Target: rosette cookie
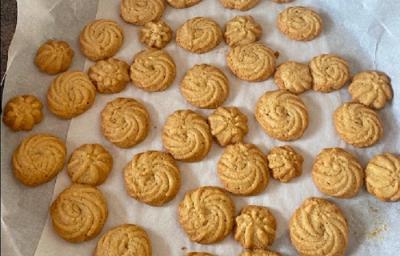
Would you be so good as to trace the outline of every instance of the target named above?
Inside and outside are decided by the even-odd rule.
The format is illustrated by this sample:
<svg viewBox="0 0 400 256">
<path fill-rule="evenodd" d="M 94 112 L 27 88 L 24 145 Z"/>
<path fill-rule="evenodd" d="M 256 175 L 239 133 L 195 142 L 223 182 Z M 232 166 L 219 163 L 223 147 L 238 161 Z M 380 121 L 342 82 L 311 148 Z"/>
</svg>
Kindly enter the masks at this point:
<svg viewBox="0 0 400 256">
<path fill-rule="evenodd" d="M 230 47 L 234 47 L 239 45 L 243 45 L 251 43 L 258 41 L 261 36 L 262 32 L 262 27 L 256 22 L 252 16 L 236 16 L 227 22 L 225 28 L 224 37 L 226 42 Z"/>
<path fill-rule="evenodd" d="M 166 0 L 169 5 L 174 8 L 182 9 L 183 8 L 187 8 L 195 5 L 201 2 L 203 0 Z"/>
<path fill-rule="evenodd" d="M 32 95 L 22 95 L 11 98 L 4 107 L 3 122 L 14 131 L 30 131 L 37 124 L 41 122 L 43 117 L 42 108 L 42 104 L 38 98 Z"/>
<path fill-rule="evenodd" d="M 51 206 L 50 210 L 50 214 L 55 232 L 62 238 L 67 241 L 74 243 L 80 243 L 92 239 L 100 233 L 108 216 L 107 202 L 100 190 L 94 187 L 88 185 L 74 184 L 68 188 L 61 192 Z"/>
<path fill-rule="evenodd" d="M 274 75 L 274 80 L 280 89 L 283 89 L 295 94 L 299 94 L 312 88 L 313 80 L 308 65 L 292 61 L 288 61 L 278 66 L 278 67 Z"/>
<path fill-rule="evenodd" d="M 186 193 L 184 198 L 179 205 L 178 211 L 179 213 L 179 221 L 182 227 L 190 239 L 195 242 L 203 244 L 211 244 L 222 240 L 229 235 L 233 227 L 235 208 L 232 200 L 222 189 L 215 187 L 201 187 Z"/>
<path fill-rule="evenodd" d="M 171 28 L 168 25 L 168 24 L 163 21 L 157 21 L 155 22 L 148 22 L 140 29 L 139 34 L 139 38 L 141 42 L 149 47 L 161 49 L 163 48 L 171 41 L 173 32 Z"/>
<path fill-rule="evenodd" d="M 125 22 L 130 23 L 136 25 L 143 25 L 148 22 L 152 21 L 156 21 L 160 19 L 164 12 L 165 6 L 164 0 L 122 0 L 120 8 L 122 18 Z"/>
<path fill-rule="evenodd" d="M 40 47 L 37 52 L 35 59 L 35 63 L 39 70 L 46 73 L 51 74 L 55 74 L 66 71 L 71 65 L 74 54 L 73 50 L 72 50 L 67 42 L 54 40 L 49 40 Z"/>
<path fill-rule="evenodd" d="M 248 10 L 254 7 L 258 4 L 260 0 L 220 0 L 220 1 L 225 8 L 231 9 L 235 9 L 239 10 L 244 11 Z"/>
<path fill-rule="evenodd" d="M 302 156 L 298 153 L 290 146 L 282 146 L 278 147 L 273 147 L 267 156 L 268 161 L 268 165 L 270 169 L 273 178 L 285 183 L 288 182 L 302 174 L 302 165 L 304 160 Z"/>
<path fill-rule="evenodd" d="M 239 255 L 241 256 L 280 256 L 281 254 L 272 251 L 266 250 L 256 249 L 258 250 L 248 251 L 244 252 Z"/>
</svg>

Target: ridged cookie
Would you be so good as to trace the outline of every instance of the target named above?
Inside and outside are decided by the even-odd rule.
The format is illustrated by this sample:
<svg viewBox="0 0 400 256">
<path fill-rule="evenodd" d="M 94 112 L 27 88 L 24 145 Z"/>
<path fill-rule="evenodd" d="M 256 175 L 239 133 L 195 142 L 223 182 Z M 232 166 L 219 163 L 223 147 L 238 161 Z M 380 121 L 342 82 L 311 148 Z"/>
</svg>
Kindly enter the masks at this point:
<svg viewBox="0 0 400 256">
<path fill-rule="evenodd" d="M 74 54 L 73 50 L 72 50 L 67 42 L 63 41 L 53 40 L 49 40 L 40 47 L 37 52 L 35 59 L 35 63 L 39 70 L 48 74 L 55 74 L 66 71 L 71 65 Z"/>
<path fill-rule="evenodd" d="M 240 254 L 239 256 L 282 256 L 279 253 L 267 250 L 263 250 L 257 249 L 258 250 L 247 251 Z"/>
<path fill-rule="evenodd" d="M 226 23 L 225 28 L 224 37 L 226 42 L 230 47 L 234 47 L 239 45 L 243 45 L 251 43 L 258 41 L 262 34 L 262 27 L 256 22 L 252 16 L 236 16 L 230 20 Z"/>
<path fill-rule="evenodd" d="M 288 182 L 302 174 L 302 165 L 304 160 L 302 156 L 294 150 L 291 146 L 285 145 L 286 146 L 275 147 L 271 149 L 267 156 L 269 169 L 273 178 L 285 183 Z"/>
<path fill-rule="evenodd" d="M 151 48 L 155 48 L 160 49 L 164 48 L 172 39 L 172 36 L 173 32 L 169 25 L 163 21 L 157 21 L 153 22 L 147 22 L 139 31 L 139 41 Z"/>
<path fill-rule="evenodd" d="M 278 66 L 276 71 L 274 75 L 274 80 L 280 89 L 283 89 L 295 94 L 299 94 L 312 88 L 313 83 L 313 79 L 310 72 L 308 65 L 292 61 L 288 61 Z"/>
<path fill-rule="evenodd" d="M 261 0 L 220 0 L 220 1 L 224 7 L 230 9 L 234 9 L 242 11 L 245 11 L 250 9 L 256 6 L 260 1 Z"/>
<path fill-rule="evenodd" d="M 165 8 L 165 4 L 164 0 L 122 0 L 120 7 L 121 16 L 124 21 L 136 25 L 143 25 L 148 22 L 152 21 L 156 21 L 160 19 L 164 12 Z"/>
<path fill-rule="evenodd" d="M 43 117 L 42 110 L 43 106 L 40 100 L 36 97 L 32 95 L 20 95 L 12 98 L 8 101 L 4 108 L 3 121 L 8 127 L 14 131 L 28 131 L 32 130 L 34 126 L 42 121 Z"/>
<path fill-rule="evenodd" d="M 188 8 L 197 4 L 201 2 L 203 0 L 166 0 L 167 2 L 171 7 L 180 9 L 184 8 Z"/>
</svg>

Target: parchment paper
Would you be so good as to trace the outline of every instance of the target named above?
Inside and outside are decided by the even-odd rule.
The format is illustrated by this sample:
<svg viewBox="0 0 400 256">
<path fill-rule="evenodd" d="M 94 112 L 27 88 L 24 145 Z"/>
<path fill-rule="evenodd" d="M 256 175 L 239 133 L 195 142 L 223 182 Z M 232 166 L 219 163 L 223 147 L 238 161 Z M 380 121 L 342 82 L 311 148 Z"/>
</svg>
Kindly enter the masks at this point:
<svg viewBox="0 0 400 256">
<path fill-rule="evenodd" d="M 285 255 L 296 255 L 288 236 L 288 219 L 303 200 L 310 196 L 323 196 L 316 188 L 311 179 L 310 172 L 312 161 L 322 148 L 336 146 L 345 148 L 359 157 L 363 165 L 375 154 L 387 151 L 399 154 L 400 100 L 399 76 L 400 58 L 400 19 L 398 15 L 400 1 L 381 1 L 377 0 L 355 1 L 344 0 L 332 1 L 298 0 L 291 4 L 281 5 L 265 0 L 252 10 L 244 12 L 223 9 L 218 0 L 203 0 L 200 4 L 191 8 L 179 10 L 167 7 L 163 18 L 175 31 L 186 20 L 195 16 L 205 16 L 213 18 L 223 27 L 226 21 L 237 15 L 251 15 L 262 25 L 264 33 L 260 41 L 280 52 L 279 63 L 289 60 L 305 62 L 322 53 L 336 53 L 350 61 L 352 73 L 368 69 L 379 69 L 391 76 L 395 99 L 379 113 L 384 122 L 385 135 L 379 144 L 367 149 L 357 149 L 345 144 L 336 134 L 332 121 L 332 113 L 341 103 L 351 99 L 346 88 L 336 92 L 324 94 L 309 91 L 300 96 L 308 107 L 310 115 L 310 124 L 305 134 L 301 139 L 291 143 L 304 157 L 303 175 L 287 185 L 271 180 L 266 190 L 260 195 L 249 197 L 233 197 L 238 211 L 247 204 L 263 205 L 271 208 L 277 219 L 278 227 L 277 238 L 271 248 Z M 127 196 L 123 184 L 122 169 L 134 154 L 148 150 L 162 150 L 161 135 L 162 126 L 168 115 L 178 109 L 195 109 L 186 102 L 179 92 L 179 83 L 186 70 L 198 63 L 209 63 L 219 67 L 229 76 L 231 93 L 225 105 L 238 106 L 249 118 L 250 131 L 244 141 L 256 144 L 265 153 L 274 146 L 287 144 L 270 138 L 261 130 L 253 115 L 256 101 L 265 91 L 277 88 L 271 80 L 258 83 L 249 83 L 236 79 L 226 67 L 225 58 L 228 48 L 223 42 L 214 51 L 201 55 L 189 53 L 172 43 L 165 47 L 177 64 L 177 77 L 171 88 L 164 92 L 156 93 L 147 93 L 130 85 L 122 93 L 111 95 L 97 95 L 96 102 L 90 110 L 69 122 L 59 120 L 46 110 L 45 122 L 34 129 L 33 133 L 44 131 L 66 136 L 68 152 L 85 143 L 102 143 L 114 156 L 114 168 L 107 181 L 100 188 L 108 199 L 109 216 L 102 233 L 119 224 L 134 223 L 143 226 L 150 234 L 154 255 L 181 255 L 190 250 L 207 251 L 221 256 L 238 255 L 242 250 L 239 244 L 230 236 L 221 243 L 206 246 L 191 243 L 177 222 L 177 206 L 186 191 L 204 185 L 221 185 L 216 175 L 216 164 L 223 149 L 215 143 L 206 159 L 198 163 L 178 163 L 182 173 L 182 186 L 176 198 L 165 206 L 156 208 L 141 203 Z M 139 43 L 137 36 L 138 27 L 124 23 L 119 16 L 119 1 L 106 0 L 92 1 L 35 1 L 19 0 L 19 23 L 10 53 L 11 62 L 4 93 L 4 103 L 12 96 L 22 93 L 34 93 L 44 100 L 46 91 L 53 77 L 41 74 L 35 68 L 32 62 L 37 47 L 48 38 L 62 38 L 72 43 L 76 53 L 73 69 L 82 69 L 83 58 L 77 46 L 78 34 L 83 25 L 96 17 L 115 19 L 125 30 L 125 44 L 116 56 L 130 63 L 134 54 L 145 47 Z M 78 245 L 65 242 L 54 233 L 47 215 L 47 207 L 54 198 L 71 183 L 65 169 L 58 177 L 53 191 L 53 183 L 32 189 L 24 188 L 11 175 L 10 158 L 13 150 L 26 133 L 12 133 L 7 127 L 2 128 L 2 251 L 7 255 L 91 255 L 99 238 Z M 350 242 L 347 255 L 396 255 L 400 247 L 400 203 L 381 203 L 363 190 L 356 198 L 344 200 L 329 198 L 342 208 L 350 223 Z M 117 148 L 104 139 L 100 131 L 100 112 L 107 102 L 121 96 L 132 97 L 142 100 L 150 112 L 152 124 L 151 132 L 144 142 L 129 150 Z M 290 41 L 278 32 L 275 23 L 278 12 L 291 5 L 303 5 L 312 7 L 322 14 L 325 27 L 321 36 L 308 43 Z M 84 70 L 94 63 L 86 60 Z M 196 109 L 207 116 L 211 111 Z"/>
</svg>

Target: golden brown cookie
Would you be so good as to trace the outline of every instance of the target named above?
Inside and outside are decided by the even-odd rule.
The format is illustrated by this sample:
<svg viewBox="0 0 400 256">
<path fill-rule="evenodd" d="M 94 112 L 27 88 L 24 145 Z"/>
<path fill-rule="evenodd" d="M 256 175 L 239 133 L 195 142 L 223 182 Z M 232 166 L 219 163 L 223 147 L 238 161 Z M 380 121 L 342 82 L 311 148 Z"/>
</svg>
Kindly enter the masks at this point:
<svg viewBox="0 0 400 256">
<path fill-rule="evenodd" d="M 209 18 L 203 17 L 195 17 L 188 20 L 177 30 L 176 35 L 176 43 L 181 47 L 191 52 L 200 54 L 210 51 L 219 45 L 222 40 L 222 32 L 218 24 L 213 20 Z"/>
<path fill-rule="evenodd" d="M 40 185 L 51 180 L 63 169 L 66 156 L 66 147 L 64 142 L 55 136 L 44 134 L 37 134 L 24 138 L 22 141 L 14 152 L 12 159 L 12 164 L 15 177 L 26 186 L 30 186 L 32 187 Z"/>
<path fill-rule="evenodd" d="M 148 49 L 141 51 L 135 55 L 134 60 L 130 68 L 130 76 L 133 84 L 137 87 L 146 91 L 150 92 L 163 91 L 167 89 L 173 82 L 176 76 L 176 66 L 174 61 L 170 55 L 166 52 L 162 50 L 152 49 Z"/>
<path fill-rule="evenodd" d="M 234 107 L 219 107 L 208 117 L 209 125 L 210 123 L 211 133 L 217 141 L 221 146 L 225 146 L 229 144 L 234 144 L 242 141 L 244 137 L 248 132 L 248 119 L 246 115 L 241 112 L 238 108 Z"/>
<path fill-rule="evenodd" d="M 201 2 L 203 0 L 166 0 L 167 2 L 171 7 L 180 9 L 184 8 L 188 8 L 197 4 Z"/>
<path fill-rule="evenodd" d="M 161 49 L 163 48 L 171 41 L 173 32 L 169 25 L 163 21 L 157 21 L 153 22 L 147 22 L 139 31 L 139 36 L 140 42 L 141 42 L 149 47 L 154 48 Z"/>
<path fill-rule="evenodd" d="M 328 195 L 343 198 L 350 198 L 355 196 L 359 192 L 364 180 L 364 172 L 356 157 L 348 152 L 340 148 L 326 148 L 319 153 L 314 161 L 312 172 L 312 176 L 314 183 L 320 191 Z"/>
<path fill-rule="evenodd" d="M 182 94 L 188 102 L 194 106 L 201 108 L 212 109 L 222 105 L 229 95 L 229 82 L 227 77 L 221 70 L 214 66 L 206 64 L 197 64 L 187 71 L 182 81 L 180 86 L 180 90 Z"/>
<path fill-rule="evenodd" d="M 242 11 L 245 11 L 250 9 L 254 7 L 258 4 L 260 0 L 220 0 L 220 1 L 224 7 L 230 9 L 234 9 Z"/>
<path fill-rule="evenodd" d="M 381 120 L 378 115 L 378 113 L 371 109 L 361 104 L 357 103 L 346 103 L 337 108 L 334 114 L 334 122 L 336 130 L 340 137 L 347 143 L 360 148 L 372 146 L 372 145 L 376 144 L 383 135 L 383 125 Z"/>
<path fill-rule="evenodd" d="M 108 216 L 107 202 L 101 191 L 95 187 L 87 185 L 73 184 L 58 195 L 56 199 L 52 204 L 50 208 L 50 214 L 55 232 L 62 238 L 67 241 L 74 243 L 80 243 L 94 238 L 100 233 Z"/>
<path fill-rule="evenodd" d="M 368 192 L 375 196 L 379 199 L 383 201 L 396 202 L 400 200 L 400 157 L 390 153 L 384 153 L 375 156 L 369 161 L 367 166 L 365 170 L 366 177 L 366 181 L 365 181 Z"/>
<path fill-rule="evenodd" d="M 66 71 L 71 65 L 74 54 L 73 50 L 72 50 L 67 42 L 54 40 L 49 40 L 40 47 L 37 52 L 35 59 L 35 63 L 39 70 L 48 74 L 55 74 Z"/>
<path fill-rule="evenodd" d="M 290 141 L 298 139 L 303 135 L 308 125 L 308 112 L 306 107 L 300 97 L 284 90 L 277 90 L 275 91 L 269 91 L 259 98 L 256 106 L 255 115 L 258 122 L 266 133 L 273 138 L 284 141 Z"/>
<path fill-rule="evenodd" d="M 201 187 L 186 193 L 178 208 L 179 216 L 179 221 L 182 227 L 188 236 L 190 240 L 202 244 L 212 244 L 220 241 L 227 237 L 232 230 L 234 221 L 235 207 L 231 198 L 220 188 L 207 186 L 205 187 Z"/>
<path fill-rule="evenodd" d="M 120 8 L 121 16 L 124 21 L 136 25 L 143 25 L 148 22 L 152 21 L 156 21 L 160 19 L 164 12 L 165 6 L 164 0 L 122 0 Z"/>
<path fill-rule="evenodd" d="M 278 17 L 277 23 L 278 29 L 290 39 L 300 41 L 309 41 L 317 37 L 321 33 L 323 25 L 323 21 L 319 14 L 309 8 L 300 6 L 294 7 L 289 7 L 280 13 Z"/>
<path fill-rule="evenodd" d="M 302 174 L 302 165 L 304 160 L 302 156 L 294 150 L 291 146 L 285 145 L 286 146 L 275 147 L 271 149 L 267 156 L 269 169 L 271 170 L 271 174 L 273 178 L 285 183 L 288 182 Z"/>
<path fill-rule="evenodd" d="M 163 144 L 167 151 L 177 160 L 188 162 L 192 162 L 199 161 L 206 157 L 206 156 L 210 150 L 212 143 L 212 137 L 209 126 L 206 119 L 196 112 L 189 110 L 178 110 L 169 116 L 166 121 L 163 128 L 162 137 Z"/>
<path fill-rule="evenodd" d="M 150 116 L 144 105 L 138 101 L 132 98 L 116 98 L 106 104 L 105 108 L 101 111 L 101 126 L 103 135 L 112 143 L 121 148 L 130 148 L 140 143 L 147 137 L 150 127 Z"/>
<path fill-rule="evenodd" d="M 227 56 L 227 62 L 228 66 L 235 76 L 242 80 L 254 82 L 263 81 L 267 79 L 272 76 L 275 71 L 276 65 L 276 59 L 280 54 L 276 52 L 264 45 L 260 43 L 251 43 L 246 45 L 240 45 L 230 49 Z"/>
<path fill-rule="evenodd" d="M 98 241 L 94 256 L 116 256 L 120 255 L 141 256 L 152 256 L 152 251 L 151 242 L 149 237 L 145 230 L 139 226 L 131 224 L 124 224 L 113 228 L 103 235 L 99 241 Z"/>
<path fill-rule="evenodd" d="M 38 98 L 32 95 L 22 95 L 11 98 L 4 107 L 3 121 L 8 127 L 14 131 L 28 131 L 32 130 L 34 126 L 42 121 L 43 117 L 42 108 L 43 108 L 42 104 Z"/>
<path fill-rule="evenodd" d="M 265 190 L 268 184 L 269 178 L 269 172 L 266 158 L 260 150 L 255 145 L 251 144 L 237 143 L 238 144 L 229 145 L 225 148 L 223 153 L 218 162 L 217 173 L 226 190 L 237 195 L 245 195 L 245 196 L 258 194 Z"/>
<path fill-rule="evenodd" d="M 359 73 L 354 76 L 350 85 L 348 89 L 353 101 L 356 102 L 361 103 L 367 106 L 375 109 L 379 109 L 383 108 L 385 104 L 393 98 L 393 94 L 390 79 L 385 73 L 377 71 L 365 71 Z"/>
<path fill-rule="evenodd" d="M 262 34 L 262 27 L 256 22 L 252 16 L 236 16 L 230 20 L 226 23 L 225 28 L 224 37 L 226 42 L 230 47 L 234 47 L 239 45 L 243 45 L 251 43 L 258 41 Z"/>
<path fill-rule="evenodd" d="M 67 171 L 73 183 L 85 184 L 90 185 L 96 186 L 101 185 L 105 181 L 109 174 L 112 168 L 113 164 L 113 159 L 111 155 L 102 145 L 98 144 L 84 144 L 79 147 L 73 151 L 69 160 L 67 167 Z"/>
<path fill-rule="evenodd" d="M 348 242 L 349 229 L 348 226 L 347 221 L 340 208 L 333 203 L 321 198 L 316 198 L 312 197 L 305 200 L 299 208 L 295 212 L 291 218 L 289 226 L 290 238 L 292 243 L 300 255 L 315 256 L 337 256 L 344 255 Z"/>
<path fill-rule="evenodd" d="M 295 94 L 299 94 L 312 88 L 313 83 L 313 79 L 310 72 L 308 65 L 292 61 L 288 61 L 278 66 L 274 76 L 274 80 L 280 89 L 283 89 Z"/>
<path fill-rule="evenodd" d="M 258 250 L 248 251 L 244 252 L 239 255 L 241 256 L 282 256 L 279 253 L 267 250 L 263 250 L 257 249 Z"/>
<path fill-rule="evenodd" d="M 214 255 L 209 253 L 203 252 L 190 252 L 189 254 L 188 252 L 186 256 L 214 256 Z"/>
</svg>

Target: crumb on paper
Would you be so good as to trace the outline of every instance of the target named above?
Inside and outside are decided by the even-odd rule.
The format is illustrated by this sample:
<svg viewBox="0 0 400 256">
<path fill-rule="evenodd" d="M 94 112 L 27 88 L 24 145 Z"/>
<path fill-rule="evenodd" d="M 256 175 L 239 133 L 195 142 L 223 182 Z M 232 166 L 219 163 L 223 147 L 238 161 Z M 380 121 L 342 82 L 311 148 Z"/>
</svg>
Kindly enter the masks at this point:
<svg viewBox="0 0 400 256">
<path fill-rule="evenodd" d="M 180 248 L 182 249 L 181 250 L 185 251 L 186 250 L 188 249 L 184 246 Z"/>
<path fill-rule="evenodd" d="M 387 225 L 385 224 L 380 224 L 379 226 L 375 227 L 372 231 L 368 232 L 367 236 L 369 240 L 370 239 L 378 238 L 380 234 L 387 230 Z"/>
</svg>

